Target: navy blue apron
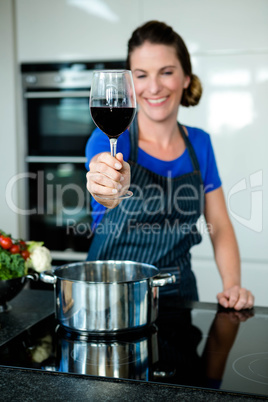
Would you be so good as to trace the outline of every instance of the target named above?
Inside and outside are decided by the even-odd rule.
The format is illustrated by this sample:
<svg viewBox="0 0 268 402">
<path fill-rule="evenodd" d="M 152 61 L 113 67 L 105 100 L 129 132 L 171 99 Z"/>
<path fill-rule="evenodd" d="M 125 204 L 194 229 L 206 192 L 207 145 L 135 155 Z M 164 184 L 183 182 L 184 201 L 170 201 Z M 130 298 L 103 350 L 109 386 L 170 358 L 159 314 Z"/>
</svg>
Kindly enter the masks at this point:
<svg viewBox="0 0 268 402">
<path fill-rule="evenodd" d="M 96 228 L 87 259 L 88 261 L 101 260 L 127 260 L 151 264 L 157 267 L 160 271 L 173 273 L 176 277 L 176 284 L 160 287 L 160 297 L 166 295 L 175 296 L 181 300 L 198 300 L 198 296 L 195 277 L 191 269 L 191 258 L 189 250 L 193 246 L 201 242 L 201 236 L 196 227 L 196 223 L 204 208 L 204 190 L 198 161 L 193 148 L 182 126 L 178 123 L 181 134 L 189 153 L 193 167 L 193 171 L 178 177 L 161 176 L 137 164 L 138 152 L 138 126 L 136 117 L 130 128 L 131 153 L 128 162 L 131 167 L 131 183 L 130 190 L 134 193 L 133 197 L 122 201 L 119 206 L 111 210 L 107 209 L 102 220 Z"/>
</svg>

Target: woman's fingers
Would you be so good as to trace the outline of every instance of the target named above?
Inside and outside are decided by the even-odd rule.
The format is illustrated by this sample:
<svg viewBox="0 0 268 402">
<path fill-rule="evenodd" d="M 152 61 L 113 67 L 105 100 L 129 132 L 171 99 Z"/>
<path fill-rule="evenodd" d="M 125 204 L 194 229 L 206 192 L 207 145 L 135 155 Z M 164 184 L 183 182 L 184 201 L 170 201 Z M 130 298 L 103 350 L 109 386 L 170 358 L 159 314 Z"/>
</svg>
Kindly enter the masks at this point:
<svg viewBox="0 0 268 402">
<path fill-rule="evenodd" d="M 94 173 L 88 172 L 87 175 L 87 188 L 90 193 L 106 195 L 110 195 L 115 194 L 120 190 L 122 189 L 122 184 L 117 181 L 114 180 L 104 174 L 98 173 Z"/>
<path fill-rule="evenodd" d="M 101 153 L 103 154 L 99 154 L 98 158 L 91 162 L 89 166 L 90 170 L 90 172 L 95 173 L 101 173 L 113 180 L 116 181 L 120 182 L 122 174 L 118 171 L 123 167 L 121 163 L 117 161 L 110 155 L 106 153 Z"/>
<path fill-rule="evenodd" d="M 122 168 L 122 163 L 116 158 L 115 158 L 110 154 L 106 152 L 104 153 L 100 153 L 95 160 L 95 162 L 99 163 L 103 163 L 108 166 L 109 166 L 114 169 L 119 170 Z M 121 154 L 116 154 L 119 155 L 123 155 Z M 123 163 L 123 160 L 122 161 Z"/>
<path fill-rule="evenodd" d="M 254 297 L 252 293 L 248 290 L 243 288 L 241 288 L 239 293 L 239 297 L 235 305 L 234 304 L 234 309 L 239 310 L 245 309 L 249 309 L 253 307 L 254 303 Z"/>
<path fill-rule="evenodd" d="M 238 286 L 234 286 L 218 294 L 217 296 L 219 304 L 226 308 L 233 308 L 238 311 L 244 309 L 249 309 L 253 307 L 254 303 L 254 297 L 250 291 L 246 289 L 242 288 Z"/>
<path fill-rule="evenodd" d="M 89 166 L 90 170 L 87 174 L 87 188 L 89 192 L 93 195 L 106 196 L 111 196 L 120 193 L 124 193 L 128 189 L 130 181 L 130 168 L 128 163 L 124 162 L 122 153 L 117 154 L 116 159 L 107 153 L 102 153 L 93 158 L 93 159 Z"/>
</svg>

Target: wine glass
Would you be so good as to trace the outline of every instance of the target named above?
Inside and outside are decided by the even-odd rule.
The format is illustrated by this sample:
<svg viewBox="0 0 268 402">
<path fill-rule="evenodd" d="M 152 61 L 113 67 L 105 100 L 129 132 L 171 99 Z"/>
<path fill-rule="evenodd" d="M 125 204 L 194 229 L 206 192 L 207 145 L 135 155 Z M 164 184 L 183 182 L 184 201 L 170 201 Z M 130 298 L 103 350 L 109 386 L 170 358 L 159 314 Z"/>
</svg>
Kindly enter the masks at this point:
<svg viewBox="0 0 268 402">
<path fill-rule="evenodd" d="M 93 72 L 90 96 L 90 110 L 92 118 L 95 123 L 108 137 L 110 141 L 111 154 L 114 158 L 116 154 L 117 139 L 130 125 L 134 118 L 136 110 L 136 99 L 132 75 L 131 71 L 127 70 L 97 70 Z M 98 196 L 99 198 L 106 199 L 119 199 L 131 197 L 133 194 L 130 190 L 121 195 L 105 196 Z"/>
</svg>

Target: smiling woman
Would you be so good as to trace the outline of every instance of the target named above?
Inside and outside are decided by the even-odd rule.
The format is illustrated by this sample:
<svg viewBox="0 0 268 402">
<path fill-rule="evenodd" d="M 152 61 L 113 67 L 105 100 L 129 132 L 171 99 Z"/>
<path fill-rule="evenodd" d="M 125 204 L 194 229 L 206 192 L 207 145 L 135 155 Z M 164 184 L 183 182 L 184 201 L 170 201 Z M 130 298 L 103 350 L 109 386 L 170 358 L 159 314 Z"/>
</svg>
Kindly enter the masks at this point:
<svg viewBox="0 0 268 402">
<path fill-rule="evenodd" d="M 223 291 L 216 295 L 221 306 L 238 309 L 253 307 L 254 298 L 251 292 L 241 287 L 239 251 L 231 222 L 228 216 L 220 179 L 209 134 L 200 129 L 183 125 L 177 122 L 178 113 L 180 106 L 194 106 L 198 104 L 202 93 L 202 88 L 199 78 L 193 74 L 189 53 L 182 38 L 170 27 L 160 21 L 150 21 L 134 31 L 128 43 L 127 65 L 132 71 L 139 110 L 135 119 L 129 129 L 119 138 L 118 145 L 119 152 L 115 158 L 109 155 L 109 145 L 105 140 L 105 134 L 98 129 L 93 133 L 86 147 L 87 165 L 87 187 L 92 196 L 111 193 L 122 187 L 133 190 L 135 197 L 121 202 L 93 202 L 93 228 L 94 234 L 87 260 L 128 260 L 152 264 L 164 272 L 174 273 L 177 282 L 165 291 L 160 291 L 160 303 L 164 303 L 171 298 L 172 303 L 181 300 L 199 300 L 195 278 L 191 268 L 191 248 L 202 241 L 196 225 L 200 215 L 204 214 L 214 250 L 216 262 L 223 282 Z M 113 225 L 117 225 L 120 230 L 108 230 Z M 97 230 L 99 224 L 103 230 Z"/>
</svg>

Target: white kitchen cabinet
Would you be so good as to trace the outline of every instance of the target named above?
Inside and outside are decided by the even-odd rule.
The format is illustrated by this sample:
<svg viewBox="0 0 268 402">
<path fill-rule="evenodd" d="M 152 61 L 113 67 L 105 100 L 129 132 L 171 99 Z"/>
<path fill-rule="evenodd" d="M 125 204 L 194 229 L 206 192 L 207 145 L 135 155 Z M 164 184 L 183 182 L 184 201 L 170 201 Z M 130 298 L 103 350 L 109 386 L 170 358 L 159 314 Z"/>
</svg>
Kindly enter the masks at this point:
<svg viewBox="0 0 268 402">
<path fill-rule="evenodd" d="M 164 0 L 145 0 L 142 2 L 143 10 L 143 22 L 152 19 L 157 19 L 165 22 L 169 24 L 184 38 L 189 49 L 192 54 L 214 51 L 218 53 L 226 52 L 251 50 L 256 51 L 267 49 L 268 27 L 267 21 L 268 9 L 268 2 L 265 0 L 256 0 L 253 5 L 252 0 L 228 0 L 224 1 L 218 0 Z"/>
<path fill-rule="evenodd" d="M 17 203 L 18 197 L 18 190 L 14 185 L 13 191 L 8 194 L 6 190 L 8 183 L 14 179 L 18 171 L 17 149 L 18 143 L 16 136 L 16 105 L 17 99 L 16 95 L 17 73 L 15 62 L 14 42 L 15 38 L 15 25 L 13 19 L 13 9 L 11 1 L 0 1 L 0 69 L 0 119 L 1 123 L 0 132 L 0 164 L 1 168 L 0 183 L 0 203 L 1 207 L 0 214 L 0 229 L 10 231 L 15 237 L 18 236 L 19 228 L 18 216 L 12 209 L 10 199 L 13 203 Z"/>
<path fill-rule="evenodd" d="M 16 0 L 16 9 L 18 52 L 18 62 L 48 62 L 82 60 L 125 59 L 127 50 L 127 40 L 133 30 L 140 22 L 140 0 L 132 1 L 116 0 Z"/>
<path fill-rule="evenodd" d="M 184 38 L 192 54 L 214 51 L 219 53 L 229 51 L 261 51 L 267 48 L 268 28 L 267 20 L 268 10 L 268 2 L 264 0 L 257 0 L 253 5 L 252 0 L 222 1 L 205 0 L 201 1 L 195 0 L 138 0 L 134 1 L 116 0 L 46 0 L 16 0 L 15 7 L 17 24 L 18 58 L 20 62 L 39 61 L 52 61 L 113 58 L 125 58 L 126 52 L 126 43 L 132 31 L 140 24 L 151 19 L 158 19 L 172 25 Z"/>
</svg>

